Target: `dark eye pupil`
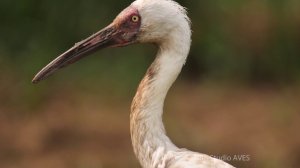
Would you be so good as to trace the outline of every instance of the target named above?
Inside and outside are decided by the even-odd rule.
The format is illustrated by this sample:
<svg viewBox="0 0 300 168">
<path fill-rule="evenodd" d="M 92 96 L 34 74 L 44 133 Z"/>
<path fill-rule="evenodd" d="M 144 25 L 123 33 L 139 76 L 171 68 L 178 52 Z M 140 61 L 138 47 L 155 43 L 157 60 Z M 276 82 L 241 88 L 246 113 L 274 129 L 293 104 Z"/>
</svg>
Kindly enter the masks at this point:
<svg viewBox="0 0 300 168">
<path fill-rule="evenodd" d="M 137 22 L 139 18 L 137 16 L 133 16 L 132 19 L 132 21 Z"/>
</svg>

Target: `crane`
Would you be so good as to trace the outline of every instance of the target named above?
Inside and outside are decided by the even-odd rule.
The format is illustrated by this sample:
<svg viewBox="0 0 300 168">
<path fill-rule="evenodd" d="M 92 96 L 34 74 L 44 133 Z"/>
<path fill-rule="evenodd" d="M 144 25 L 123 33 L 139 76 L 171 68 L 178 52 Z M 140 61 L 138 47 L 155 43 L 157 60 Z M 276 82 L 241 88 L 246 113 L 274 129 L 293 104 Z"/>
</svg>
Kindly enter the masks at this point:
<svg viewBox="0 0 300 168">
<path fill-rule="evenodd" d="M 191 41 L 191 35 L 190 20 L 184 7 L 172 0 L 136 0 L 116 17 L 112 23 L 103 29 L 84 40 L 76 44 L 71 48 L 62 54 L 46 66 L 34 77 L 33 83 L 37 83 L 51 75 L 57 70 L 75 62 L 84 57 L 100 49 L 110 47 L 121 47 L 136 43 L 152 43 L 158 46 L 158 52 L 156 58 L 147 71 L 138 88 L 132 103 L 130 117 L 130 129 L 133 148 L 134 152 L 142 167 L 147 168 L 229 168 L 234 167 L 223 161 L 203 154 L 179 148 L 173 144 L 166 134 L 162 119 L 164 101 L 168 91 L 176 79 L 186 61 L 190 49 Z"/>
</svg>

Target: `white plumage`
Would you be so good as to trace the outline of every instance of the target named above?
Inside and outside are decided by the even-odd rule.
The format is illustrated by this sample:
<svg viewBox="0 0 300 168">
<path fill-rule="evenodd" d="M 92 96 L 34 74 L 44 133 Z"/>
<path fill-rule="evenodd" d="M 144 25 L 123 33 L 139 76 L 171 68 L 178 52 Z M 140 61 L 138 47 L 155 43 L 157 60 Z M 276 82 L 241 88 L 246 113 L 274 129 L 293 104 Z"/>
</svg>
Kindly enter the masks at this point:
<svg viewBox="0 0 300 168">
<path fill-rule="evenodd" d="M 191 36 L 190 21 L 186 14 L 185 9 L 177 3 L 171 0 L 137 0 L 131 5 L 139 10 L 142 20 L 141 28 L 142 34 L 138 38 L 138 42 L 151 42 L 156 43 L 159 47 L 158 55 L 145 76 L 140 85 L 132 105 L 131 120 L 131 131 L 132 141 L 135 153 L 141 164 L 145 168 L 223 168 L 232 166 L 220 160 L 211 157 L 207 155 L 189 151 L 185 149 L 180 149 L 174 145 L 166 135 L 162 120 L 164 100 L 168 91 L 180 72 L 185 62 L 189 52 L 191 41 Z M 151 75 L 148 73 L 154 73 Z"/>
<path fill-rule="evenodd" d="M 135 43 L 153 43 L 157 45 L 159 49 L 155 60 L 149 68 L 145 76 L 140 84 L 131 106 L 130 123 L 131 136 L 134 152 L 143 168 L 231 168 L 232 166 L 222 161 L 206 155 L 190 151 L 176 147 L 166 135 L 162 119 L 164 101 L 168 91 L 180 72 L 185 62 L 189 52 L 191 43 L 191 36 L 190 21 L 184 8 L 172 0 L 136 0 L 127 8 L 118 15 L 112 24 L 88 38 L 80 42 L 50 63 L 37 74 L 33 80 L 36 83 L 49 76 L 57 70 L 75 62 L 81 58 L 99 49 L 107 47 L 115 47 L 124 46 Z"/>
</svg>

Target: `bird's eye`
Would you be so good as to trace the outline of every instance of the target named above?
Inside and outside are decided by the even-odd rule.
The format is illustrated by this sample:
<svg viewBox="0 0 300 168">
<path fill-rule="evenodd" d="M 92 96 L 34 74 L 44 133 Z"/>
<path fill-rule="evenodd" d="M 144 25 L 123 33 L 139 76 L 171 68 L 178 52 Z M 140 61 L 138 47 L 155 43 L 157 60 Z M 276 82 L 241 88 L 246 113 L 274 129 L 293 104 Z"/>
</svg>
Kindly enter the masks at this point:
<svg viewBox="0 0 300 168">
<path fill-rule="evenodd" d="M 138 22 L 139 21 L 139 17 L 135 15 L 134 16 L 133 15 L 131 19 L 132 21 L 133 22 Z"/>
</svg>

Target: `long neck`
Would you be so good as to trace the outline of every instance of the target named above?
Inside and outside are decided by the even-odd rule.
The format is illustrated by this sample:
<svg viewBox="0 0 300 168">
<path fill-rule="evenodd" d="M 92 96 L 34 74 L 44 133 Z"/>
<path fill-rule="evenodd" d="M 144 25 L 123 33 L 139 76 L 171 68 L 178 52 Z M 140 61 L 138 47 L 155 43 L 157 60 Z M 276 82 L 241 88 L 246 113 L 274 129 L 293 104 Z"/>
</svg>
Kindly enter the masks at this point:
<svg viewBox="0 0 300 168">
<path fill-rule="evenodd" d="M 168 91 L 178 76 L 184 64 L 189 51 L 190 43 L 189 35 L 185 40 L 171 40 L 177 42 L 161 44 L 156 59 L 149 68 L 145 76 L 141 82 L 133 101 L 131 109 L 130 121 L 131 135 L 134 151 L 143 167 L 147 167 L 151 164 L 153 165 L 156 159 L 161 157 L 167 151 L 172 150 L 176 150 L 177 148 L 166 135 L 164 126 L 162 120 L 164 101 Z"/>
</svg>

